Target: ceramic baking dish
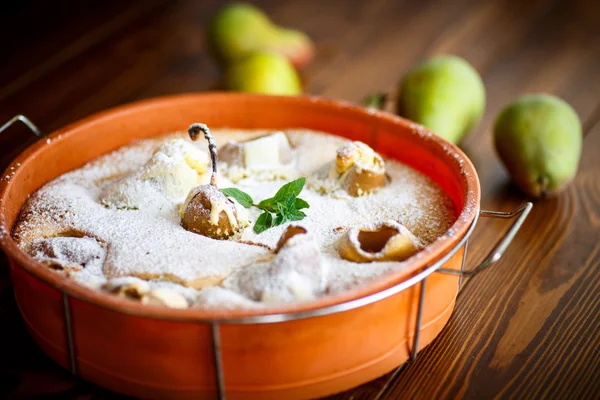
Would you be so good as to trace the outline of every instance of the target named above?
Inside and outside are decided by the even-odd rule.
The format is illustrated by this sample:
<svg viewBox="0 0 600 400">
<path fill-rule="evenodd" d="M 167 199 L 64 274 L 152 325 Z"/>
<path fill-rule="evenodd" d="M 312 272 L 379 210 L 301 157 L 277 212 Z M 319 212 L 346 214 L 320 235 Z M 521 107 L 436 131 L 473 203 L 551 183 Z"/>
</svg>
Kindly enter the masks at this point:
<svg viewBox="0 0 600 400">
<path fill-rule="evenodd" d="M 350 104 L 308 97 L 277 97 L 242 94 L 211 93 L 182 95 L 148 100 L 98 113 L 50 134 L 27 149 L 9 166 L 0 183 L 0 245 L 8 256 L 16 300 L 32 337 L 51 358 L 80 377 L 117 392 L 147 398 L 301 399 L 318 397 L 348 389 L 382 375 L 405 362 L 433 340 L 447 322 L 455 304 L 467 240 L 479 215 L 480 187 L 476 171 L 467 157 L 456 147 L 407 120 L 384 113 L 368 111 Z M 59 175 L 79 167 L 94 158 L 133 141 L 187 128 L 191 122 L 204 122 L 212 128 L 309 128 L 365 142 L 382 154 L 412 166 L 437 182 L 453 201 L 459 214 L 450 231 L 413 258 L 406 269 L 386 276 L 356 290 L 302 304 L 264 310 L 175 310 L 141 304 L 86 288 L 50 270 L 20 250 L 9 234 L 28 195 Z M 480 269 L 497 260 L 529 211 L 530 205 L 506 216 L 524 213 Z"/>
</svg>

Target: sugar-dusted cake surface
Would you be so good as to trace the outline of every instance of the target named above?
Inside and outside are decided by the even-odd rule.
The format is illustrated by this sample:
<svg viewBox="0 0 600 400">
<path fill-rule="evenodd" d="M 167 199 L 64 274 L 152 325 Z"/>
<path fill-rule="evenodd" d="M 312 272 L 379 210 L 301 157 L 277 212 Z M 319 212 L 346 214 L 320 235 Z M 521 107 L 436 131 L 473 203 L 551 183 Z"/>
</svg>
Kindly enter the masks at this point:
<svg viewBox="0 0 600 400">
<path fill-rule="evenodd" d="M 357 263 L 341 259 L 338 248 L 340 239 L 350 228 L 372 226 L 389 220 L 405 225 L 425 247 L 449 229 L 456 217 L 451 201 L 429 178 L 403 164 L 385 159 L 388 185 L 373 194 L 357 197 L 348 196 L 343 190 L 322 191 L 327 184 L 319 172 L 335 159 L 336 152 L 347 140 L 318 132 L 303 130 L 286 130 L 292 149 L 291 162 L 283 166 L 253 171 L 219 161 L 218 187 L 238 187 L 257 201 L 273 196 L 285 182 L 305 176 L 308 181 L 300 196 L 310 204 L 305 218 L 297 223 L 306 229 L 308 237 L 298 241 L 299 245 L 273 257 L 278 240 L 289 224 L 280 225 L 258 234 L 251 228 L 261 211 L 255 208 L 248 209 L 249 226 L 231 240 L 216 240 L 182 229 L 180 210 L 189 190 L 181 190 L 186 184 L 207 184 L 210 175 L 202 164 L 208 159 L 205 141 L 193 142 L 182 132 L 150 140 L 140 141 L 103 156 L 50 182 L 30 197 L 13 232 L 13 236 L 22 248 L 34 257 L 94 290 L 122 282 L 141 282 L 151 288 L 168 288 L 183 296 L 192 307 L 262 307 L 273 304 L 302 301 L 358 287 L 386 273 L 403 268 L 407 262 L 383 262 Z M 212 131 L 218 146 L 267 134 L 264 130 L 241 131 L 220 129 Z M 177 171 L 166 178 L 164 171 Z"/>
</svg>

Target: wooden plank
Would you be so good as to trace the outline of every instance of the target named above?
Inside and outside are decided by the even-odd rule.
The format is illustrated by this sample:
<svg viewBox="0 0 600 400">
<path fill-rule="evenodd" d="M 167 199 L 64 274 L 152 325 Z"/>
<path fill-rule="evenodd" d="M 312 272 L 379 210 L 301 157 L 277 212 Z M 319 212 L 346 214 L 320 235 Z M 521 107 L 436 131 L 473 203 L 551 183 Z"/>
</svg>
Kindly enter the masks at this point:
<svg viewBox="0 0 600 400">
<path fill-rule="evenodd" d="M 591 349 L 598 345 L 589 338 L 596 335 L 594 316 L 598 314 L 597 295 L 600 283 L 593 278 L 599 273 L 597 241 L 600 235 L 595 217 L 599 209 L 597 170 L 600 166 L 593 150 L 600 148 L 600 128 L 596 127 L 594 133 L 586 132 L 584 156 L 580 172 L 570 188 L 558 198 L 536 202 L 533 212 L 504 261 L 470 283 L 460 297 L 455 315 L 437 340 L 419 356 L 418 360 L 407 368 L 390 387 L 387 396 L 438 398 L 464 397 L 489 398 L 493 396 L 535 398 L 547 395 L 568 397 L 583 384 L 589 389 L 599 377 L 600 371 L 588 370 L 597 356 Z M 562 2 L 542 23 L 535 27 L 520 48 L 501 62 L 491 66 L 485 80 L 489 99 L 488 111 L 478 131 L 466 140 L 464 147 L 476 164 L 482 182 L 484 206 L 494 209 L 512 209 L 524 198 L 511 186 L 492 149 L 490 128 L 494 116 L 504 103 L 520 93 L 531 91 L 546 91 L 556 93 L 572 104 L 588 127 L 595 122 L 600 98 L 598 37 L 598 23 L 582 14 L 595 11 L 593 2 L 575 7 Z M 480 260 L 507 226 L 505 222 L 482 223 L 470 248 L 472 257 Z M 586 330 L 585 338 L 576 334 L 584 325 Z M 563 368 L 565 360 L 573 361 L 568 368 Z M 575 27 L 570 21 L 579 21 Z"/>
<path fill-rule="evenodd" d="M 400 8 L 395 12 L 397 17 L 387 24 L 377 23 L 380 28 L 376 36 L 370 39 L 364 46 L 363 50 L 350 55 L 342 67 L 334 69 L 328 77 L 326 86 L 319 90 L 319 94 L 327 97 L 358 101 L 366 95 L 374 91 L 394 86 L 400 78 L 401 73 L 424 56 L 424 50 L 430 47 L 434 41 L 448 29 L 460 15 L 468 10 L 471 3 L 467 0 L 460 1 L 424 3 L 420 2 L 417 11 L 410 10 L 414 5 L 404 8 Z"/>
<path fill-rule="evenodd" d="M 25 88 L 33 82 L 48 73 L 63 66 L 68 61 L 114 34 L 124 27 L 143 17 L 148 11 L 160 4 L 160 0 L 151 0 L 143 2 L 125 4 L 115 1 L 101 1 L 95 0 L 82 3 L 62 1 L 43 3 L 35 6 L 24 4 L 19 13 L 2 25 L 0 32 L 2 38 L 19 38 L 19 40 L 9 40 L 2 46 L 5 59 L 17 61 L 0 64 L 0 101 Z"/>
<path fill-rule="evenodd" d="M 532 26 L 530 35 L 519 50 L 514 52 L 497 64 L 484 78 L 487 91 L 487 110 L 478 128 L 460 145 L 476 166 L 482 185 L 482 208 L 507 210 L 517 205 L 523 198 L 511 188 L 508 176 L 494 152 L 491 136 L 491 127 L 495 117 L 504 104 L 520 94 L 528 92 L 553 92 L 562 97 L 573 106 L 580 116 L 585 126 L 598 117 L 594 110 L 599 100 L 600 84 L 598 80 L 600 72 L 600 47 L 594 44 L 599 36 L 597 25 L 590 22 L 586 25 L 580 24 L 575 31 L 570 20 L 587 20 L 581 16 L 584 10 L 571 8 L 569 4 L 560 3 L 548 18 L 540 24 Z M 497 235 L 506 228 L 502 222 L 482 220 L 480 225 L 484 231 L 489 230 Z M 492 247 L 493 241 L 480 240 L 482 246 L 474 246 L 471 250 L 472 255 L 479 258 Z M 512 204 L 505 203 L 509 198 L 513 200 Z M 546 77 L 557 77 L 549 82 Z M 580 50 L 588 47 L 588 52 Z"/>
<path fill-rule="evenodd" d="M 480 2 L 475 4 L 470 12 L 465 14 L 443 35 L 426 52 L 428 57 L 445 54 L 454 54 L 465 58 L 483 75 L 487 74 L 491 66 L 509 52 L 520 45 L 525 37 L 530 33 L 533 26 L 547 15 L 555 6 L 558 1 L 550 0 L 539 0 L 524 2 L 515 8 L 513 0 L 498 0 L 496 1 Z"/>
</svg>

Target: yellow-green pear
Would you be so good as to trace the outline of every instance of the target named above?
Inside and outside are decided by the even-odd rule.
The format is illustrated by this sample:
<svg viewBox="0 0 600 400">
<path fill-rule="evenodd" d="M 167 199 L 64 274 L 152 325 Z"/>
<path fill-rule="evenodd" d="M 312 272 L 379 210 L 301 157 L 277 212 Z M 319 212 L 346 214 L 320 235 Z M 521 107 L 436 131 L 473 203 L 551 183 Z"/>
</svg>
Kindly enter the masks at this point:
<svg viewBox="0 0 600 400">
<path fill-rule="evenodd" d="M 225 64 L 231 63 L 247 56 L 252 53 L 265 51 L 278 53 L 288 58 L 295 67 L 299 68 L 309 63 L 314 55 L 314 45 L 308 36 L 302 32 L 277 26 L 259 8 L 247 3 L 231 3 L 221 8 L 213 18 L 209 26 L 208 38 L 211 51 Z"/>
<path fill-rule="evenodd" d="M 561 99 L 547 94 L 523 95 L 505 106 L 496 119 L 494 127 L 494 139 L 496 149 L 501 159 L 517 186 L 527 195 L 534 198 L 549 196 L 564 189 L 577 173 L 582 147 L 582 130 L 580 121 L 576 113 L 570 105 Z"/>
<path fill-rule="evenodd" d="M 409 71 L 400 82 L 397 103 L 397 112 L 401 116 L 423 125 L 441 137 L 453 143 L 458 143 L 476 124 L 482 116 L 485 106 L 485 89 L 481 78 L 475 69 L 465 60 L 456 56 L 440 56 L 422 63 Z"/>
<path fill-rule="evenodd" d="M 281 95 L 299 95 L 302 91 L 300 79 L 295 69 L 286 57 L 276 53 L 253 53 L 246 57 L 233 63 L 226 72 L 224 82 L 227 89 L 235 91 L 266 94 Z"/>
</svg>

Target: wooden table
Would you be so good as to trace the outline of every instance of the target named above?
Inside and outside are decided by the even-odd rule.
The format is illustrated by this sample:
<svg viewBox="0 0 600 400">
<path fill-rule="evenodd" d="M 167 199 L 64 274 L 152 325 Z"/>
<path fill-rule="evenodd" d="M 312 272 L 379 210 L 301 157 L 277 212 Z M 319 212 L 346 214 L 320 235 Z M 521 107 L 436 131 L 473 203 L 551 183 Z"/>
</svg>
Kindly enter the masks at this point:
<svg viewBox="0 0 600 400">
<path fill-rule="evenodd" d="M 502 262 L 472 279 L 460 294 L 454 315 L 439 337 L 405 368 L 330 399 L 439 398 L 600 398 L 600 2 L 594 0 L 571 2 L 502 0 L 483 2 L 473 0 L 439 1 L 267 1 L 259 3 L 277 22 L 302 29 L 316 40 L 318 53 L 315 61 L 304 73 L 309 93 L 355 101 L 372 91 L 392 88 L 409 67 L 421 59 L 440 53 L 455 53 L 468 59 L 482 74 L 487 88 L 487 107 L 482 123 L 461 145 L 478 169 L 482 187 L 482 208 L 507 212 L 525 200 L 511 184 L 492 148 L 491 127 L 495 116 L 504 103 L 525 92 L 551 92 L 565 99 L 576 109 L 584 125 L 584 150 L 579 173 L 568 189 L 558 197 L 536 202 L 529 218 Z M 219 70 L 206 53 L 203 27 L 220 2 L 150 0 L 134 2 L 100 1 L 13 2 L 1 11 L 0 123 L 22 112 L 47 132 L 99 110 L 138 99 L 174 93 L 211 90 L 218 86 Z M 4 256 L 0 261 L 0 397 L 114 398 L 119 396 L 74 378 L 42 354 L 27 334 L 13 298 Z M 481 259 L 508 227 L 507 221 L 481 220 L 470 244 L 469 266 Z M 22 126 L 0 136 L 0 169 L 35 139 Z"/>
</svg>

